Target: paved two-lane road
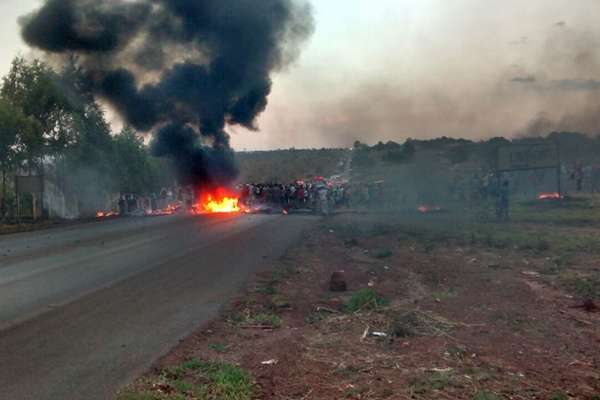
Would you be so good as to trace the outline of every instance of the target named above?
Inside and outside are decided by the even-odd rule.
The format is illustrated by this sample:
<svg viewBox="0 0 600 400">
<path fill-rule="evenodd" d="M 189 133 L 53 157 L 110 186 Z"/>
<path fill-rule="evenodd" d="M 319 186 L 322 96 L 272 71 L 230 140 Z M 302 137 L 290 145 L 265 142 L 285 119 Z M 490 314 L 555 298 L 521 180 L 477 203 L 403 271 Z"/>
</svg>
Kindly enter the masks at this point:
<svg viewBox="0 0 600 400">
<path fill-rule="evenodd" d="M 315 221 L 311 217 L 245 216 L 180 216 L 114 220 L 35 232 L 0 237 L 0 400 L 30 400 L 111 399 L 115 390 L 149 367 L 153 361 L 204 322 L 215 316 L 221 306 L 269 259 L 280 257 L 300 236 L 302 230 Z"/>
</svg>

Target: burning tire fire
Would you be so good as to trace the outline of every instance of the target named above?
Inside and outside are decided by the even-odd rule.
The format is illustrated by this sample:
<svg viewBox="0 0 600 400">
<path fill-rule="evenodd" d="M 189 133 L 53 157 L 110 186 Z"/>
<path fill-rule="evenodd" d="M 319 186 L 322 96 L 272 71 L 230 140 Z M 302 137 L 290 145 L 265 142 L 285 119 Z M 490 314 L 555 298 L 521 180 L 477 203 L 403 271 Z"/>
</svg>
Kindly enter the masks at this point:
<svg viewBox="0 0 600 400">
<path fill-rule="evenodd" d="M 201 193 L 199 196 L 199 201 L 193 206 L 193 214 L 219 214 L 238 213 L 244 210 L 237 195 L 229 192 L 225 189 L 221 188 L 213 192 L 205 193 Z"/>
</svg>

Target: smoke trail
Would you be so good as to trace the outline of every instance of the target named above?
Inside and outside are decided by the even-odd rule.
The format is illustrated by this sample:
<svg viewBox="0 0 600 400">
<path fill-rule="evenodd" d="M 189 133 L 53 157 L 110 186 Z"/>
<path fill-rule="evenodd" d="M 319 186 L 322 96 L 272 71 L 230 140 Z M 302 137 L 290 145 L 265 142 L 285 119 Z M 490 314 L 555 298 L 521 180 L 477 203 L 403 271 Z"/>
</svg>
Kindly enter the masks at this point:
<svg viewBox="0 0 600 400">
<path fill-rule="evenodd" d="M 300 0 L 47 0 L 40 9 L 22 19 L 22 36 L 28 45 L 65 58 L 75 56 L 78 63 L 85 69 L 94 93 L 110 103 L 128 123 L 140 130 L 154 132 L 153 149 L 156 154 L 173 158 L 178 166 L 182 183 L 209 184 L 227 183 L 235 177 L 237 172 L 225 127 L 229 124 L 255 129 L 255 118 L 265 109 L 272 85 L 271 74 L 286 67 L 297 57 L 301 46 L 313 33 L 313 21 L 310 5 Z"/>
</svg>

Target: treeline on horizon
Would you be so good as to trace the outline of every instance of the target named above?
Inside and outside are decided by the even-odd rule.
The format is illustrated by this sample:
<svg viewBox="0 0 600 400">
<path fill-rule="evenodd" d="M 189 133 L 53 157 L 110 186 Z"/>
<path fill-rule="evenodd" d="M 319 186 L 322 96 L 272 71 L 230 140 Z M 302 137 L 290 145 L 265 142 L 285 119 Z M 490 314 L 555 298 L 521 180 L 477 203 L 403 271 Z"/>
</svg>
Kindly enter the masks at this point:
<svg viewBox="0 0 600 400">
<path fill-rule="evenodd" d="M 349 154 L 348 149 L 333 149 L 323 148 L 321 149 L 293 149 L 264 151 L 238 152 L 237 157 L 241 172 L 240 181 L 244 183 L 289 183 L 299 179 L 307 179 L 319 176 L 329 177 L 343 170 L 343 165 Z"/>
<path fill-rule="evenodd" d="M 551 143 L 556 145 L 559 150 L 561 162 L 567 164 L 600 162 L 600 135 L 593 136 L 575 132 L 553 132 L 545 136 L 533 136 L 508 139 L 503 137 L 497 137 L 477 141 L 443 136 L 435 139 L 408 139 L 402 144 L 392 141 L 378 143 L 372 146 L 359 141 L 355 142 L 353 147 L 355 151 L 354 164 L 360 166 L 367 166 L 376 159 L 387 163 L 400 164 L 412 162 L 419 151 L 436 151 L 451 164 L 458 164 L 472 162 L 486 168 L 492 169 L 496 166 L 498 148 L 514 144 L 539 143 Z M 377 153 L 377 157 L 372 157 L 373 153 Z"/>
<path fill-rule="evenodd" d="M 402 143 L 393 141 L 381 142 L 371 145 L 356 141 L 353 145 L 353 164 L 357 170 L 364 172 L 373 168 L 399 167 L 417 162 L 421 164 L 430 160 L 431 164 L 440 166 L 440 162 L 456 166 L 463 165 L 478 169 L 492 170 L 496 167 L 498 149 L 503 146 L 515 144 L 548 142 L 556 144 L 560 151 L 561 162 L 570 166 L 576 163 L 591 163 L 600 162 L 600 136 L 592 136 L 574 132 L 554 132 L 544 137 L 526 137 L 511 139 L 499 137 L 477 141 L 473 140 L 444 137 L 432 139 L 408 139 Z M 349 149 L 340 148 L 299 149 L 286 149 L 239 152 L 237 155 L 242 173 L 240 182 L 290 182 L 297 179 L 319 176 L 330 176 L 343 170 L 342 162 L 349 156 Z"/>
<path fill-rule="evenodd" d="M 0 202 L 0 219 L 4 220 L 9 214 L 14 215 L 15 203 L 14 175 L 44 175 L 48 184 L 58 188 L 66 200 L 73 202 L 79 211 L 92 211 L 105 204 L 113 193 L 134 193 L 143 194 L 160 190 L 161 185 L 171 181 L 170 167 L 166 161 L 151 156 L 141 136 L 128 126 L 118 133 L 113 133 L 103 110 L 86 86 L 82 71 L 73 62 L 57 72 L 44 62 L 38 60 L 28 61 L 21 57 L 13 59 L 10 71 L 3 77 L 0 88 L 0 171 L 1 175 Z"/>
</svg>

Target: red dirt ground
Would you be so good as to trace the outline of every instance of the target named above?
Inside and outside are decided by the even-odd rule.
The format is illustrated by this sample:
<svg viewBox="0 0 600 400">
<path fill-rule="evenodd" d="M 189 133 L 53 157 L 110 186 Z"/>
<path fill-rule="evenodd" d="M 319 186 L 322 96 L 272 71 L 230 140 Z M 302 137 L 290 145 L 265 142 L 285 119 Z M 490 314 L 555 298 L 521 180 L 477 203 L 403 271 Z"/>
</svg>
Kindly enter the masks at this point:
<svg viewBox="0 0 600 400">
<path fill-rule="evenodd" d="M 304 241 L 259 277 L 246 293 L 224 310 L 222 317 L 194 334 L 160 361 L 144 382 L 155 380 L 164 367 L 192 358 L 227 361 L 241 365 L 255 377 L 258 389 L 257 399 L 569 399 L 600 399 L 600 313 L 590 313 L 575 307 L 579 300 L 549 283 L 544 274 L 550 257 L 511 249 L 496 250 L 480 246 L 437 243 L 431 248 L 388 229 L 370 236 L 358 235 L 348 242 L 347 223 L 373 224 L 372 217 L 347 215 L 334 218 L 306 235 Z M 352 313 L 346 312 L 345 305 L 352 293 L 370 287 L 390 302 L 386 306 Z M 280 328 L 259 327 L 243 317 L 259 313 L 277 314 L 283 320 Z M 343 270 L 348 284 L 348 293 L 329 292 L 329 278 L 333 272 Z M 363 336 L 366 331 L 387 333 L 388 337 Z M 391 335 L 398 330 L 404 333 L 401 337 Z M 596 261 L 588 256 L 586 262 L 593 265 Z"/>
</svg>

